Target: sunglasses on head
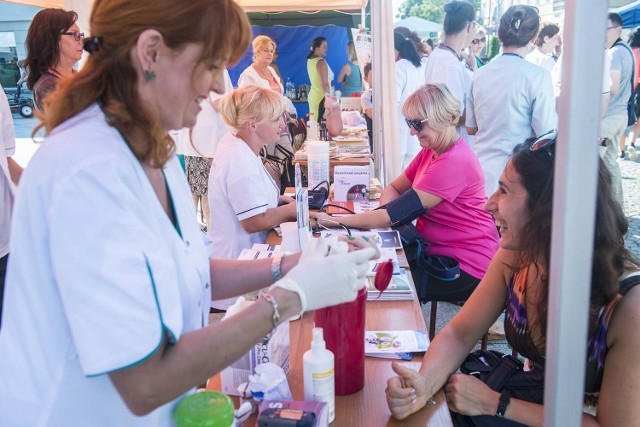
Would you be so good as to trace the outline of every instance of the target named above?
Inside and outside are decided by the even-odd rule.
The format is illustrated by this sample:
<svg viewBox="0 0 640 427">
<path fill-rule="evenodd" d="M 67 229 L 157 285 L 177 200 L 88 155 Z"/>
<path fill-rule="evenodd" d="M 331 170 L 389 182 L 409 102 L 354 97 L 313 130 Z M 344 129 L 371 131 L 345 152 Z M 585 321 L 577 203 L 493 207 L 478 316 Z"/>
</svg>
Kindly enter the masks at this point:
<svg viewBox="0 0 640 427">
<path fill-rule="evenodd" d="M 84 39 L 84 33 L 78 31 L 75 31 L 71 32 L 64 32 L 60 34 L 63 35 L 68 35 L 73 36 L 73 37 L 75 41 L 80 41 Z"/>
<path fill-rule="evenodd" d="M 418 132 L 422 131 L 423 127 L 423 123 L 427 122 L 429 120 L 425 118 L 421 120 L 417 119 L 405 119 L 406 124 L 409 128 L 413 128 L 416 132 Z"/>
<path fill-rule="evenodd" d="M 472 44 L 476 45 L 477 44 L 484 43 L 486 42 L 486 38 L 481 38 L 479 39 L 474 39 L 472 40 Z"/>
<path fill-rule="evenodd" d="M 549 156 L 553 157 L 553 154 L 550 147 L 556 142 L 557 136 L 557 130 L 552 130 L 545 133 L 538 137 L 531 143 L 529 147 L 530 151 L 537 151 L 543 148 L 547 152 Z"/>
</svg>

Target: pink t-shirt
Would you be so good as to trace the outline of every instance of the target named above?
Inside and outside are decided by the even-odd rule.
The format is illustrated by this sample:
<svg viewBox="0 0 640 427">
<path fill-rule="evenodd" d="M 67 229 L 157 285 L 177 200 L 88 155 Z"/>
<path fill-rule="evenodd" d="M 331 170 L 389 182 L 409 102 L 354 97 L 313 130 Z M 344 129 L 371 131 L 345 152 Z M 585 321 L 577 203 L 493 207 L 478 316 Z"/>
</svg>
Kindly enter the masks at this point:
<svg viewBox="0 0 640 427">
<path fill-rule="evenodd" d="M 465 141 L 461 138 L 452 145 L 448 151 L 434 158 L 434 151 L 430 149 L 422 149 L 406 169 L 405 174 L 412 183 L 412 188 L 433 194 L 443 199 L 439 204 L 429 210 L 417 220 L 417 229 L 431 246 L 429 254 L 450 256 L 458 261 L 462 270 L 479 279 L 483 277 L 491 259 L 499 247 L 497 230 L 491 215 L 483 209 L 486 199 L 484 187 L 484 175 L 476 155 Z"/>
</svg>

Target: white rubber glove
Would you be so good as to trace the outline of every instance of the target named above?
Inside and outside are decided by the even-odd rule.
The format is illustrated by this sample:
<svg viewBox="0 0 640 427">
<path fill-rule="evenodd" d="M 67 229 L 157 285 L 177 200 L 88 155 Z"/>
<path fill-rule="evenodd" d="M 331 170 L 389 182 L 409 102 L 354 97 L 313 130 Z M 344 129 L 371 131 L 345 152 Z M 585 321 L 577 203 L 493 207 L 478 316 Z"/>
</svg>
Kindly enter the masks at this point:
<svg viewBox="0 0 640 427">
<path fill-rule="evenodd" d="M 279 287 L 298 294 L 301 301 L 302 312 L 339 304 L 355 300 L 358 291 L 362 286 L 369 265 L 368 261 L 376 256 L 376 249 L 368 247 L 347 253 L 346 243 L 329 238 L 310 239 L 304 250 L 298 264 L 284 277 L 271 286 Z"/>
</svg>

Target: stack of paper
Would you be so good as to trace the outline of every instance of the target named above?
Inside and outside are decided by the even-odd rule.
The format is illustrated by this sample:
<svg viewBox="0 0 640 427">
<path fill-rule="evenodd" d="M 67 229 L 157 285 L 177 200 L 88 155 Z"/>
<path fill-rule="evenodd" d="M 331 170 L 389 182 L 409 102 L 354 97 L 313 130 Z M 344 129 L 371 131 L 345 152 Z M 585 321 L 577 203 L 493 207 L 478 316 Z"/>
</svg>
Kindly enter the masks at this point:
<svg viewBox="0 0 640 427">
<path fill-rule="evenodd" d="M 391 281 L 387 289 L 381 294 L 379 290 L 375 288 L 374 282 L 375 278 L 374 276 L 367 277 L 368 300 L 388 301 L 411 300 L 415 299 L 415 295 L 409 281 L 408 274 L 405 270 L 400 274 L 392 276 Z"/>
<path fill-rule="evenodd" d="M 426 332 L 410 330 L 404 330 L 400 331 L 365 331 L 365 355 L 372 357 L 410 359 L 411 353 L 418 352 L 425 352 L 429 346 L 429 341 Z"/>
</svg>

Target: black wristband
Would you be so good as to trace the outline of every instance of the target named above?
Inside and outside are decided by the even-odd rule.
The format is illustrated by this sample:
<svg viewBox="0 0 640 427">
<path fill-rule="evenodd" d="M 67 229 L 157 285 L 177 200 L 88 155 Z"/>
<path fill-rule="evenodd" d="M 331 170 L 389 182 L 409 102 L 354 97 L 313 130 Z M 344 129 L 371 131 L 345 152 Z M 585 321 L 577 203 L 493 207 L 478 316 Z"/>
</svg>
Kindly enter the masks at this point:
<svg viewBox="0 0 640 427">
<path fill-rule="evenodd" d="M 506 390 L 503 390 L 499 399 L 499 402 L 495 415 L 502 418 L 505 416 L 506 410 L 510 402 L 510 391 L 505 389 Z"/>
</svg>

